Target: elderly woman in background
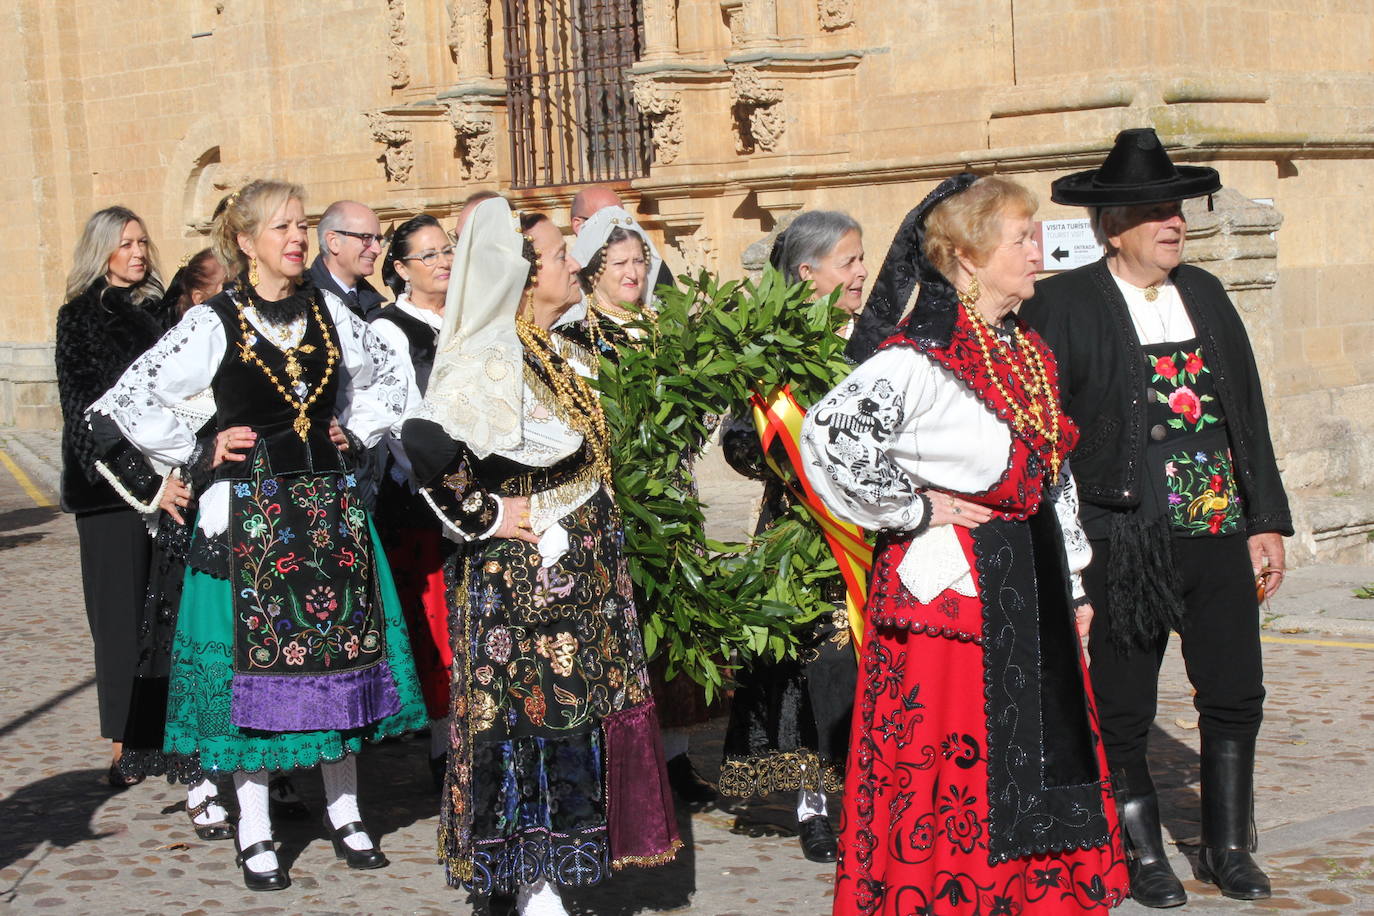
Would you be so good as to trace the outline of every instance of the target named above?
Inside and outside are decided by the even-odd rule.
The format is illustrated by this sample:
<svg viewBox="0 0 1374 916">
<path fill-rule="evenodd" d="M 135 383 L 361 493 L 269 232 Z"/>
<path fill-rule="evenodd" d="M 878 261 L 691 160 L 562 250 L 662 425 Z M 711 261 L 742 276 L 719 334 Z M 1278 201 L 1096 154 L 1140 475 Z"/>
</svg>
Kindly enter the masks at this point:
<svg viewBox="0 0 1374 916">
<path fill-rule="evenodd" d="M 612 496 L 608 429 L 598 396 L 548 331 L 580 298 L 575 269 L 559 230 L 541 214 L 525 214 L 518 232 L 504 199 L 478 203 L 460 237 L 435 363 L 420 414 L 404 423 L 403 441 L 422 492 L 451 537 L 463 545 L 452 568 L 453 728 L 441 817 L 440 846 L 450 882 L 483 895 L 516 893 L 520 913 L 564 914 L 559 887 L 596 884 L 618 867 L 666 863 L 680 846 L 666 780 L 636 612 L 621 546 L 622 531 Z"/>
<path fill-rule="evenodd" d="M 389 436 L 379 448 L 380 479 L 375 519 L 394 572 L 431 725 L 430 769 L 437 785 L 442 783 L 444 756 L 447 750 L 451 660 L 443 569 L 453 544 L 442 537 L 441 525 L 412 485 L 409 464 L 397 438 Z M 397 299 L 373 314 L 370 320 L 373 331 L 408 362 L 420 394 L 424 395 L 433 365 L 454 258 L 454 245 L 435 217 L 422 213 L 395 228 L 382 268 L 382 279 Z"/>
<path fill-rule="evenodd" d="M 359 820 L 355 756 L 363 742 L 420 727 L 425 722 L 408 642 L 388 567 L 357 496 L 353 455 L 398 423 L 414 388 L 394 352 L 336 297 L 316 290 L 304 276 L 308 236 L 300 186 L 255 180 L 234 195 L 211 229 L 215 251 L 234 279 L 224 292 L 190 311 L 91 408 L 93 425 L 107 418 L 155 464 L 182 469 L 199 497 L 189 561 L 173 643 L 165 750 L 198 755 L 207 772 L 232 772 L 240 809 L 238 836 L 243 879 L 250 890 L 280 890 L 291 883 L 274 854 L 268 798 L 268 771 L 321 766 L 333 850 L 351 868 L 377 868 L 389 864 Z M 174 405 L 208 388 L 213 393 L 219 434 L 207 449 Z"/>
<path fill-rule="evenodd" d="M 118 788 L 140 781 L 138 776 L 124 776 L 117 770 L 138 657 L 137 629 L 147 583 L 150 545 L 141 516 L 129 507 L 96 467 L 99 450 L 84 413 L 164 331 L 153 310 L 163 292 L 157 266 L 157 253 L 142 220 L 130 210 L 117 205 L 92 214 L 80 236 L 67 282 L 67 301 L 58 312 L 56 327 L 56 370 L 63 415 L 61 501 L 63 510 L 75 513 L 87 615 L 92 638 L 101 733 L 114 743 L 108 782 Z"/>
<path fill-rule="evenodd" d="M 844 602 L 844 585 L 837 572 L 825 596 L 837 606 L 804 640 L 800 660 L 771 663 L 759 660 L 739 672 L 725 742 L 720 784 L 722 794 L 739 797 L 795 790 L 800 842 L 805 857 L 816 862 L 835 861 L 837 841 L 828 816 L 826 793 L 840 789 L 848 745 L 855 680 L 855 659 Z M 847 335 L 863 305 L 863 290 L 867 277 L 860 224 L 843 212 L 806 210 L 775 241 L 769 260 L 790 283 L 810 282 L 817 297 L 836 296 L 835 305 L 852 317 L 837 333 Z M 756 532 L 761 533 L 790 512 L 791 499 L 786 486 L 767 465 L 752 421 L 740 418 L 727 423 L 722 439 L 727 462 L 741 474 L 766 483 Z"/>
<path fill-rule="evenodd" d="M 921 290 L 913 312 L 893 338 L 807 413 L 801 451 L 815 489 L 836 515 L 878 533 L 859 674 L 834 907 L 835 914 L 980 913 L 1069 913 L 1114 907 L 1126 896 L 1125 864 L 1079 645 L 1092 616 L 1079 576 L 1091 556 L 1076 517 L 1077 501 L 1067 459 L 1078 432 L 1060 408 L 1054 359 L 1047 346 L 1012 314 L 1030 294 L 1042 261 L 1033 233 L 1034 197 L 1014 181 L 963 174 L 942 183 L 903 221 L 872 297 L 905 303 L 919 277 Z"/>
<path fill-rule="evenodd" d="M 586 296 L 587 314 L 601 318 L 601 326 L 615 329 L 637 320 L 654 317 L 651 278 L 657 276 L 663 261 L 649 237 L 631 214 L 620 206 L 608 206 L 598 211 L 585 221 L 573 247 L 572 258 L 580 265 L 579 278 Z M 568 318 L 581 317 L 582 310 L 573 309 Z"/>
</svg>

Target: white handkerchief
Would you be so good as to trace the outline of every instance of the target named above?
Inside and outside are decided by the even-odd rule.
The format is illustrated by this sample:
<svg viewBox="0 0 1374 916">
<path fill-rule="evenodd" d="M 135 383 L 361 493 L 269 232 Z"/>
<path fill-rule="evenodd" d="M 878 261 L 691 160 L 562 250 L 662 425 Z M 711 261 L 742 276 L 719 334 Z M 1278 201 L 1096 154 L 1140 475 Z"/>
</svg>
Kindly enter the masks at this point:
<svg viewBox="0 0 1374 916">
<path fill-rule="evenodd" d="M 553 524 L 541 535 L 538 546 L 541 556 L 541 566 L 546 569 L 555 565 L 568 550 L 570 546 L 568 531 L 560 524 Z"/>
<path fill-rule="evenodd" d="M 976 597 L 976 589 L 969 564 L 953 525 L 943 525 L 929 528 L 914 539 L 898 568 L 898 576 L 905 587 L 922 603 L 930 603 L 945 590 L 952 589 L 958 593 L 970 597 Z"/>
</svg>

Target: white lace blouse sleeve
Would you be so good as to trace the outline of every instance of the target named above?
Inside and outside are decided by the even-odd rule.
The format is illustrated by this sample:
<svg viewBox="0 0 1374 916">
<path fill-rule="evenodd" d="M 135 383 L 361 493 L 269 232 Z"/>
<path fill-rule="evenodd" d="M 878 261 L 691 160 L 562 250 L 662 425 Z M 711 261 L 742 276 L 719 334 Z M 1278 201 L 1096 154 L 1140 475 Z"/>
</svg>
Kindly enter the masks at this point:
<svg viewBox="0 0 1374 916">
<path fill-rule="evenodd" d="M 179 466 L 190 459 L 195 445 L 197 429 L 174 407 L 208 388 L 223 358 L 227 344 L 222 322 L 211 308 L 202 304 L 194 307 L 152 347 L 130 365 L 112 388 L 91 406 L 90 411 L 109 415 L 129 441 L 153 461 L 172 467 Z"/>
<path fill-rule="evenodd" d="M 342 369 L 336 412 L 340 422 L 369 448 L 377 444 L 386 433 L 394 429 L 398 433 L 409 403 L 418 403 L 420 398 L 406 352 L 392 346 L 368 324 L 355 315 L 333 294 L 326 292 L 324 296 L 330 315 L 336 326 L 340 342 Z"/>
<path fill-rule="evenodd" d="M 1069 462 L 1065 461 L 1061 466 L 1059 478 L 1055 486 L 1051 488 L 1050 494 L 1063 536 L 1066 557 L 1074 600 L 1085 596 L 1081 573 L 1092 559 L 1092 549 L 1079 521 L 1079 499 L 1075 480 L 1071 472 Z"/>
<path fill-rule="evenodd" d="M 933 366 L 929 361 L 906 349 L 894 348 L 880 352 L 862 364 L 809 411 L 803 425 L 800 448 L 808 479 L 822 500 L 839 517 L 866 529 L 910 530 L 923 522 L 924 508 L 918 494 L 921 484 L 910 472 L 916 453 L 916 420 L 929 405 Z"/>
</svg>

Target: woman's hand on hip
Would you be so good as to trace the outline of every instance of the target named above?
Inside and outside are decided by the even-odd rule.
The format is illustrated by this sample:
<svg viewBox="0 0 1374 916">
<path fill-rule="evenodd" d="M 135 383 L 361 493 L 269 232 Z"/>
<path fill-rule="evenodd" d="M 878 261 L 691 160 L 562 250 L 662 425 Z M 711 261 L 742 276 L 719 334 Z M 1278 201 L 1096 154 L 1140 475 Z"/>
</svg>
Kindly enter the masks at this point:
<svg viewBox="0 0 1374 916">
<path fill-rule="evenodd" d="M 931 527 L 943 525 L 959 525 L 969 528 L 974 528 L 991 520 L 993 516 L 992 511 L 985 506 L 943 492 L 931 490 L 926 492 L 926 496 L 931 502 L 932 509 L 930 523 Z"/>
<path fill-rule="evenodd" d="M 345 452 L 350 449 L 350 445 L 348 437 L 337 418 L 332 418 L 329 431 L 331 440 L 341 452 Z"/>
<path fill-rule="evenodd" d="M 212 467 L 217 468 L 226 461 L 240 462 L 246 460 L 247 455 L 239 453 L 237 449 L 251 449 L 256 442 L 257 435 L 249 426 L 236 426 L 221 431 L 216 435 L 214 458 Z"/>
<path fill-rule="evenodd" d="M 180 479 L 174 470 L 167 478 L 158 507 L 164 511 L 179 524 L 184 525 L 185 521 L 181 511 L 189 506 L 192 500 L 192 495 L 189 485 Z"/>
<path fill-rule="evenodd" d="M 528 497 L 502 497 L 503 512 L 501 524 L 493 536 L 500 538 L 515 539 L 537 544 L 540 539 L 530 528 L 530 501 Z"/>
</svg>

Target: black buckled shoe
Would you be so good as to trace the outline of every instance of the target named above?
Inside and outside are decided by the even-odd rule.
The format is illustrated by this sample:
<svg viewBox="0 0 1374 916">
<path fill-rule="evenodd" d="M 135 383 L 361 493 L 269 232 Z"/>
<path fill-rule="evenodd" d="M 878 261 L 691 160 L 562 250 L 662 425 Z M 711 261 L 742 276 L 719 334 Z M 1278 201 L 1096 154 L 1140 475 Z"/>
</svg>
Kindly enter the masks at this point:
<svg viewBox="0 0 1374 916">
<path fill-rule="evenodd" d="M 236 856 L 236 864 L 241 868 L 245 886 L 249 891 L 275 891 L 287 889 L 291 884 L 290 878 L 280 866 L 269 872 L 258 872 L 250 870 L 245 862 L 256 855 L 268 852 L 276 852 L 273 841 L 265 840 L 253 844 L 246 849 L 239 850 Z"/>
<path fill-rule="evenodd" d="M 1257 841 L 1253 818 L 1253 775 L 1255 739 L 1211 738 L 1203 734 L 1201 743 L 1202 843 L 1195 872 L 1199 880 L 1216 885 L 1224 896 L 1244 900 L 1266 899 L 1272 895 L 1270 881 L 1251 856 Z"/>
<path fill-rule="evenodd" d="M 195 818 L 204 815 L 211 805 L 218 804 L 219 800 L 217 794 L 209 797 L 196 806 L 186 805 L 186 811 L 190 819 L 195 833 L 198 838 L 205 841 L 213 841 L 231 839 L 236 836 L 236 830 L 233 824 L 226 819 L 206 824 L 197 823 Z"/>
<path fill-rule="evenodd" d="M 682 753 L 667 761 L 666 768 L 670 786 L 674 794 L 684 803 L 690 806 L 705 806 L 717 802 L 717 793 L 715 787 L 700 777 L 687 754 Z"/>
<path fill-rule="evenodd" d="M 832 863 L 836 861 L 838 849 L 836 836 L 828 817 L 820 815 L 808 818 L 800 823 L 798 833 L 804 857 L 810 861 L 820 863 Z"/>
<path fill-rule="evenodd" d="M 1171 908 L 1187 903 L 1187 892 L 1169 864 L 1162 836 L 1157 796 L 1147 770 L 1142 766 L 1133 767 L 1129 776 L 1125 770 L 1116 773 L 1113 780 L 1126 853 L 1131 897 L 1140 905 L 1151 908 Z"/>
<path fill-rule="evenodd" d="M 370 849 L 356 850 L 346 844 L 345 840 L 348 836 L 368 832 L 362 821 L 354 821 L 337 828 L 332 828 L 326 814 L 325 827 L 329 830 L 336 858 L 344 860 L 350 869 L 361 870 L 379 869 L 389 865 L 389 861 L 375 844 Z"/>
</svg>

